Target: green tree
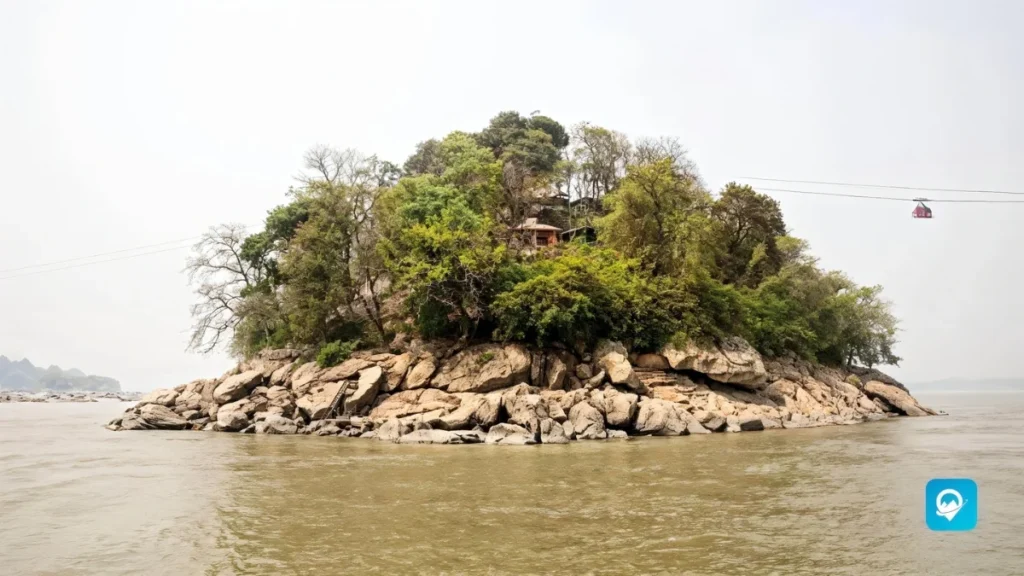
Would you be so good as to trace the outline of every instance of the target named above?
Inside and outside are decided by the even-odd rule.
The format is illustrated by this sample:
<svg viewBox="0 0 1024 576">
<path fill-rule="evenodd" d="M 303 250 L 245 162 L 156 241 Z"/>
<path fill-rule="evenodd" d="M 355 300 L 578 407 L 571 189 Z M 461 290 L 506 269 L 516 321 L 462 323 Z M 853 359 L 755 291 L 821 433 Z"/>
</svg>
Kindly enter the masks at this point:
<svg viewBox="0 0 1024 576">
<path fill-rule="evenodd" d="M 444 170 L 444 163 L 441 157 L 440 142 L 434 138 L 418 143 L 414 153 L 406 161 L 403 166 L 405 174 L 411 176 L 430 174 L 438 176 L 442 174 Z"/>
<path fill-rule="evenodd" d="M 722 225 L 718 228 L 721 234 L 718 244 L 721 248 L 718 261 L 718 268 L 721 280 L 728 284 L 755 286 L 766 277 L 776 273 L 783 265 L 783 256 L 777 247 L 777 238 L 786 235 L 785 223 L 778 202 L 766 195 L 758 194 L 749 186 L 729 182 L 711 208 L 711 213 L 714 219 Z"/>
<path fill-rule="evenodd" d="M 608 214 L 597 221 L 599 239 L 605 244 L 620 251 L 629 257 L 638 259 L 656 275 L 679 273 L 683 268 L 688 249 L 694 247 L 706 233 L 708 225 L 705 211 L 708 201 L 706 193 L 678 174 L 670 160 L 664 159 L 650 164 L 630 165 L 618 191 L 606 197 L 605 204 Z"/>
</svg>

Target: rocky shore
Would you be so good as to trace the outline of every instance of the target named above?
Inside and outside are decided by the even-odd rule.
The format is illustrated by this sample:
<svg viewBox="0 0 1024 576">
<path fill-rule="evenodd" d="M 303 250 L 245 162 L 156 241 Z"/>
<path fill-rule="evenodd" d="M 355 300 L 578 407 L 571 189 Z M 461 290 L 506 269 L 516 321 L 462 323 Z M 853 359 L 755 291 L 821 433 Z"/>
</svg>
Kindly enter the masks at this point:
<svg viewBox="0 0 1024 576">
<path fill-rule="evenodd" d="M 109 392 L 78 391 L 68 392 L 59 392 L 47 391 L 39 392 L 17 391 L 0 391 L 0 403 L 34 402 L 39 403 L 80 402 L 96 402 L 100 400 L 116 400 L 124 402 L 138 401 L 144 396 L 139 393 Z"/>
<path fill-rule="evenodd" d="M 268 350 L 217 379 L 199 380 L 170 389 L 155 390 L 106 426 L 112 431 L 162 429 L 357 437 L 409 444 L 438 443 L 541 444 L 647 435 L 668 436 L 844 425 L 901 416 L 920 416 L 936 414 L 918 403 L 903 385 L 877 370 L 862 368 L 843 370 L 818 366 L 794 358 L 766 359 L 741 339 L 730 339 L 717 346 L 666 347 L 658 354 L 630 354 L 621 344 L 604 341 L 591 352 L 575 352 L 567 349 L 533 350 L 519 344 L 480 344 L 467 347 L 438 343 L 413 343 L 403 354 L 358 352 L 341 364 L 327 369 L 299 359 L 299 350 Z"/>
</svg>

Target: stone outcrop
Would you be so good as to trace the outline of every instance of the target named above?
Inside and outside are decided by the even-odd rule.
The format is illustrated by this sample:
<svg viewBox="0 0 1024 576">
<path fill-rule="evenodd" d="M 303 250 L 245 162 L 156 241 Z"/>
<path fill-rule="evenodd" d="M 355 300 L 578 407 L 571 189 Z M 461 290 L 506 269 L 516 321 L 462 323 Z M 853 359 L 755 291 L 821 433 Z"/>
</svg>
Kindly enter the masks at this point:
<svg viewBox="0 0 1024 576">
<path fill-rule="evenodd" d="M 604 341 L 591 353 L 575 353 L 567 349 L 531 350 L 520 344 L 480 344 L 461 349 L 421 344 L 397 354 L 358 352 L 340 365 L 326 369 L 302 360 L 296 351 L 269 351 L 237 366 L 218 379 L 197 380 L 172 389 L 155 390 L 106 426 L 112 430 L 205 430 L 266 434 L 298 434 L 368 438 L 403 444 L 562 444 L 578 440 L 763 431 L 865 422 L 897 416 L 923 416 L 935 413 L 919 404 L 901 384 L 876 370 L 827 368 L 792 358 L 764 359 L 741 339 L 730 339 L 717 346 L 666 347 L 659 353 L 632 354 L 621 344 Z"/>
<path fill-rule="evenodd" d="M 760 354 L 742 339 L 733 337 L 725 340 L 719 345 L 701 346 L 691 341 L 680 350 L 670 343 L 661 352 L 673 370 L 698 372 L 718 382 L 733 384 L 755 390 L 762 389 L 767 382 L 767 374 Z"/>
</svg>

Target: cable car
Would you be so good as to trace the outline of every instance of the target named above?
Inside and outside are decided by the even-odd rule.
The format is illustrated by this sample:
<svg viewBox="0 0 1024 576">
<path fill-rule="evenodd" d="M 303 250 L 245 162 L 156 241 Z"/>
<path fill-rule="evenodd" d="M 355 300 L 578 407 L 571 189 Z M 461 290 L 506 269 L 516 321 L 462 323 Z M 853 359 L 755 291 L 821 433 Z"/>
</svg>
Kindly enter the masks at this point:
<svg viewBox="0 0 1024 576">
<path fill-rule="evenodd" d="M 924 203 L 925 198 L 915 198 L 917 205 L 913 211 L 911 215 L 915 218 L 932 218 L 932 210 L 927 206 Z"/>
</svg>

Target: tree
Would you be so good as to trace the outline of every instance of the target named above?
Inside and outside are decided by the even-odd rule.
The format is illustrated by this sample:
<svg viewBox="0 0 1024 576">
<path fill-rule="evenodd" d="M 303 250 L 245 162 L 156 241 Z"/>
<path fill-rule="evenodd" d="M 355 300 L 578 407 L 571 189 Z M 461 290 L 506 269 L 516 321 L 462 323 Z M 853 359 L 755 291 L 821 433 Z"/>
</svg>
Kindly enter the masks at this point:
<svg viewBox="0 0 1024 576">
<path fill-rule="evenodd" d="M 414 153 L 406 161 L 403 166 L 404 171 L 406 175 L 413 176 L 428 174 L 439 176 L 444 172 L 444 164 L 441 157 L 440 142 L 434 138 L 418 143 Z"/>
<path fill-rule="evenodd" d="M 268 275 L 268 269 L 263 265 L 267 260 L 264 253 L 242 254 L 246 236 L 246 227 L 239 224 L 226 224 L 209 229 L 193 247 L 193 255 L 189 257 L 186 267 L 190 283 L 197 284 L 196 292 L 200 300 L 191 307 L 191 314 L 195 320 L 188 348 L 204 353 L 211 352 L 219 346 L 226 336 L 231 336 L 235 328 L 244 317 L 241 305 L 247 294 L 261 286 Z"/>
<path fill-rule="evenodd" d="M 617 191 L 605 198 L 605 206 L 608 214 L 597 221 L 600 240 L 608 246 L 618 249 L 628 257 L 637 258 L 656 275 L 677 273 L 682 270 L 688 249 L 706 233 L 706 218 L 704 213 L 708 200 L 704 192 L 679 175 L 669 159 L 662 159 L 650 164 L 628 166 L 626 177 Z"/>
<path fill-rule="evenodd" d="M 391 271 L 396 280 L 396 287 L 408 293 L 406 303 L 422 332 L 432 335 L 440 335 L 455 331 L 461 338 L 471 338 L 487 315 L 495 282 L 506 259 L 505 247 L 494 241 L 492 220 L 472 211 L 464 201 L 454 201 L 442 209 L 439 215 L 430 217 L 405 229 L 394 242 L 386 245 Z"/>
<path fill-rule="evenodd" d="M 711 208 L 711 214 L 720 224 L 721 237 L 719 243 L 722 249 L 718 261 L 721 280 L 728 284 L 755 286 L 764 278 L 777 272 L 783 264 L 783 256 L 777 247 L 777 238 L 787 234 L 781 210 L 776 200 L 756 192 L 749 186 L 729 182 Z"/>
<path fill-rule="evenodd" d="M 505 162 L 513 162 L 521 165 L 535 174 L 544 174 L 552 172 L 560 158 L 560 150 L 568 143 L 565 129 L 559 124 L 546 116 L 523 117 L 518 112 L 507 111 L 499 114 L 490 120 L 489 126 L 477 135 L 477 141 L 483 146 L 490 149 L 495 157 Z"/>
<path fill-rule="evenodd" d="M 574 127 L 570 147 L 570 158 L 573 168 L 572 176 L 573 198 L 599 200 L 618 187 L 619 181 L 624 177 L 632 152 L 632 147 L 627 137 L 620 133 L 586 123 L 581 123 Z"/>
</svg>

